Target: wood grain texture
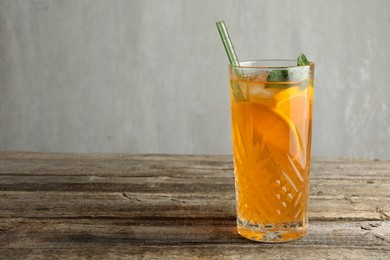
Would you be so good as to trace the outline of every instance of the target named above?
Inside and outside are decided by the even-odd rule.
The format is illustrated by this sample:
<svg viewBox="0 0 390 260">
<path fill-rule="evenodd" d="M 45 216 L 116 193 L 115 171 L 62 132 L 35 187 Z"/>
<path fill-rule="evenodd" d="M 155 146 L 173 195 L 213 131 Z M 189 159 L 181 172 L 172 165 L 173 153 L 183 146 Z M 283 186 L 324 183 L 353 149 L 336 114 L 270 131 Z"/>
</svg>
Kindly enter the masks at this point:
<svg viewBox="0 0 390 260">
<path fill-rule="evenodd" d="M 310 232 L 303 240 L 280 245 L 268 245 L 251 242 L 240 237 L 235 230 L 235 210 L 233 164 L 230 156 L 90 154 L 63 154 L 0 152 L 0 254 L 2 259 L 27 259 L 50 258 L 72 259 L 96 257 L 107 259 L 120 259 L 135 258 L 156 259 L 162 256 L 172 259 L 195 258 L 220 259 L 250 259 L 254 256 L 272 259 L 284 258 L 321 259 L 359 258 L 364 259 L 387 259 L 390 254 L 390 160 L 313 159 L 311 175 L 309 217 L 310 223 Z"/>
</svg>

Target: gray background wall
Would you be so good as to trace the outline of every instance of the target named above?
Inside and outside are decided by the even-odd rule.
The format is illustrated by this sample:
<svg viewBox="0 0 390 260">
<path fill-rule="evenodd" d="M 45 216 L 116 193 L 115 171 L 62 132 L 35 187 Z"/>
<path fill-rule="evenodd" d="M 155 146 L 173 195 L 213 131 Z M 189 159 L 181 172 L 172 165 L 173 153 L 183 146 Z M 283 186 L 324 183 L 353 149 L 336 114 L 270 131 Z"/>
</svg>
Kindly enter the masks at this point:
<svg viewBox="0 0 390 260">
<path fill-rule="evenodd" d="M 224 20 L 228 26 L 240 59 L 267 58 L 295 58 L 301 50 L 316 63 L 316 75 L 313 140 L 313 155 L 318 156 L 390 157 L 390 88 L 389 84 L 390 50 L 390 0 L 365 1 L 361 0 L 348 1 L 330 0 L 269 1 L 253 0 L 243 1 L 169 0 L 137 1 L 111 0 L 0 0 L 0 150 L 12 150 L 82 152 L 179 153 L 231 154 L 230 121 L 227 70 L 227 59 L 215 27 L 215 21 Z"/>
</svg>

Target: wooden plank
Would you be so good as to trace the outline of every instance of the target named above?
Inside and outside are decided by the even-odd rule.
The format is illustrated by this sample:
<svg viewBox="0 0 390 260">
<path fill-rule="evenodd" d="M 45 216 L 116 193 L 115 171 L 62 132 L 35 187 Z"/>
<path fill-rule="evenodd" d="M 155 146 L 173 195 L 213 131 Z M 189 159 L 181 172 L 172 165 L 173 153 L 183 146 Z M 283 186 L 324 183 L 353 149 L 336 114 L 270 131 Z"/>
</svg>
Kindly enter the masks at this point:
<svg viewBox="0 0 390 260">
<path fill-rule="evenodd" d="M 110 219 L 89 220 L 85 219 L 49 219 L 45 220 L 35 219 L 2 219 L 0 227 L 1 231 L 0 254 L 5 255 L 15 253 L 22 257 L 21 252 L 39 254 L 47 254 L 63 249 L 61 253 L 65 256 L 69 256 L 72 252 L 96 254 L 96 249 L 108 249 L 114 247 L 119 251 L 124 248 L 133 249 L 125 252 L 140 256 L 157 255 L 158 253 L 166 255 L 174 255 L 183 250 L 189 256 L 194 252 L 199 255 L 211 256 L 221 254 L 231 257 L 255 253 L 265 257 L 271 252 L 277 252 L 279 256 L 286 251 L 293 256 L 300 256 L 313 255 L 317 250 L 322 249 L 325 255 L 335 257 L 337 252 L 351 253 L 355 250 L 361 250 L 360 253 L 367 256 L 384 256 L 390 252 L 390 223 L 377 221 L 369 222 L 312 222 L 310 226 L 310 232 L 304 239 L 291 243 L 275 246 L 251 242 L 241 237 L 236 233 L 234 219 L 229 220 L 217 219 L 202 219 L 194 218 L 162 219 L 158 218 L 150 219 L 130 219 L 126 220 Z M 201 251 L 210 251 L 207 253 Z"/>
<path fill-rule="evenodd" d="M 31 153 L 20 153 L 0 152 L 0 174 L 12 175 L 55 175 L 70 176 L 68 175 L 119 177 L 127 177 L 131 176 L 136 177 L 187 177 L 196 176 L 200 178 L 207 176 L 223 177 L 228 173 L 233 171 L 232 156 L 219 156 L 215 155 L 211 156 L 197 155 L 135 155 L 113 154 L 65 154 Z M 389 180 L 390 170 L 390 160 L 366 160 L 336 159 L 325 159 L 313 158 L 311 175 L 312 178 L 327 179 L 359 179 L 363 180 L 367 179 L 376 178 L 379 180 Z"/>
<path fill-rule="evenodd" d="M 229 193 L 234 192 L 234 179 L 233 172 L 227 172 L 222 176 L 204 176 L 200 178 L 193 176 L 168 177 L 164 176 L 156 177 L 135 177 L 129 176 L 117 177 L 112 177 L 88 175 L 79 176 L 75 175 L 68 176 L 58 175 L 15 175 L 11 174 L 7 175 L 1 175 L 0 182 L 0 191 L 72 191 L 113 192 L 123 190 L 142 193 L 151 192 L 181 193 L 213 192 Z M 326 180 L 313 177 L 310 182 L 310 195 L 325 196 L 338 196 L 357 197 L 372 196 L 380 198 L 390 197 L 390 176 L 388 179 L 372 178 L 363 180 L 359 179 L 328 179 Z"/>
<path fill-rule="evenodd" d="M 0 152 L 0 174 L 29 174 L 33 173 L 36 175 L 42 174 L 59 175 L 80 175 L 90 174 L 110 176 L 174 176 L 178 174 L 189 173 L 210 173 L 210 171 L 226 170 L 232 170 L 233 166 L 231 156 L 186 156 L 182 155 L 178 156 L 174 155 L 140 155 L 84 154 L 60 154 L 18 153 L 12 154 Z"/>
<path fill-rule="evenodd" d="M 45 218 L 70 217 L 68 218 L 83 217 L 104 218 L 108 217 L 125 218 L 133 218 L 158 216 L 163 217 L 191 217 L 196 216 L 200 217 L 235 218 L 235 204 L 233 192 L 223 194 L 214 192 L 185 194 L 155 193 L 109 192 L 42 192 L 2 192 L 0 194 L 0 212 L 3 217 Z M 309 219 L 314 220 L 390 220 L 390 198 L 361 197 L 327 196 L 311 196 L 309 207 Z"/>
<path fill-rule="evenodd" d="M 40 219 L 26 219 L 22 218 L 12 219 L 2 219 L 0 226 L 1 230 L 1 246 L 7 248 L 47 248 L 51 247 L 56 248 L 60 246 L 71 247 L 81 241 L 85 242 L 84 247 L 93 247 L 97 244 L 135 244 L 166 245 L 204 243 L 215 244 L 245 244 L 249 241 L 236 234 L 234 219 L 183 218 L 169 218 L 163 219 L 156 217 L 147 219 L 140 218 L 134 219 Z M 370 221 L 353 222 L 345 221 L 338 223 L 332 222 L 312 221 L 309 233 L 305 238 L 294 243 L 287 243 L 285 247 L 292 247 L 314 245 L 336 246 L 340 244 L 347 246 L 371 246 L 388 248 L 390 244 L 390 222 Z"/>
<path fill-rule="evenodd" d="M 77 247 L 67 248 L 56 248 L 12 249 L 0 250 L 0 253 L 4 259 L 108 259 L 171 259 L 175 260 L 190 259 L 208 259 L 212 260 L 219 259 L 268 259 L 272 260 L 281 259 L 300 259 L 304 260 L 321 259 L 333 260 L 344 259 L 372 259 L 385 260 L 389 259 L 390 251 L 388 248 L 367 246 L 357 247 L 350 247 L 341 245 L 336 249 L 333 247 L 315 246 L 303 247 L 287 247 L 284 245 L 253 245 L 248 242 L 248 245 L 201 245 L 177 245 L 173 246 L 167 245 L 150 246 L 140 245 L 132 245 L 118 246 L 114 245 L 92 248 Z"/>
</svg>

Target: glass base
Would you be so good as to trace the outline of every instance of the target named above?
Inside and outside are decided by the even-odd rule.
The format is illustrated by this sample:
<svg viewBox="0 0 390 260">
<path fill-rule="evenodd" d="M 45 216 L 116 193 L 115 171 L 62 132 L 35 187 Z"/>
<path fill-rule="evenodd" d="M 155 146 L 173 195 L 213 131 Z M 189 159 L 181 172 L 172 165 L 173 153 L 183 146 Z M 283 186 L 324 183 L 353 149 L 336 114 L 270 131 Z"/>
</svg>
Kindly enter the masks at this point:
<svg viewBox="0 0 390 260">
<path fill-rule="evenodd" d="M 280 243 L 294 241 L 300 239 L 304 237 L 307 231 L 307 225 L 303 225 L 303 222 L 295 223 L 286 223 L 269 225 L 255 224 L 248 222 L 241 221 L 240 219 L 237 219 L 237 230 L 240 235 L 248 239 L 259 242 L 268 243 Z"/>
</svg>

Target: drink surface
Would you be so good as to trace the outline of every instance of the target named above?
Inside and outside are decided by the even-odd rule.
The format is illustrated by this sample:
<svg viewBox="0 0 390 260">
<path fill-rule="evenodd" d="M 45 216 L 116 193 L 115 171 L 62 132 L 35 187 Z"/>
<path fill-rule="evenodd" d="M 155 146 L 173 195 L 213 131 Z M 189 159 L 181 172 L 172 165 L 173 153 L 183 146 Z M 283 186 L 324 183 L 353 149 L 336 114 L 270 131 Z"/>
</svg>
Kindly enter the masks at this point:
<svg viewBox="0 0 390 260">
<path fill-rule="evenodd" d="M 312 80 L 304 82 L 268 82 L 258 77 L 243 79 L 232 77 L 230 81 L 231 85 L 231 99 L 233 150 L 235 168 L 238 230 L 240 234 L 251 239 L 269 242 L 276 242 L 294 240 L 304 235 L 307 225 L 308 182 L 310 163 L 311 129 L 313 93 Z M 234 97 L 233 88 L 239 86 L 245 99 L 238 100 Z M 279 229 L 285 229 L 285 234 L 277 233 Z M 267 235 L 268 230 L 272 235 Z"/>
</svg>

